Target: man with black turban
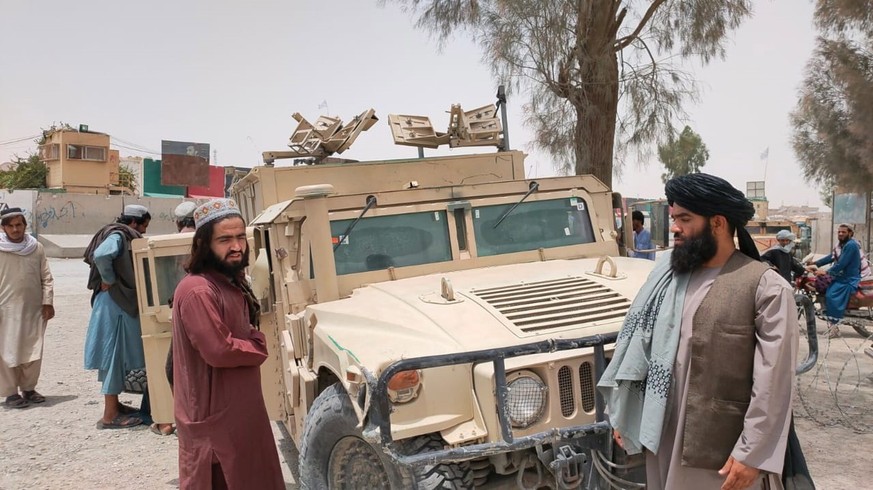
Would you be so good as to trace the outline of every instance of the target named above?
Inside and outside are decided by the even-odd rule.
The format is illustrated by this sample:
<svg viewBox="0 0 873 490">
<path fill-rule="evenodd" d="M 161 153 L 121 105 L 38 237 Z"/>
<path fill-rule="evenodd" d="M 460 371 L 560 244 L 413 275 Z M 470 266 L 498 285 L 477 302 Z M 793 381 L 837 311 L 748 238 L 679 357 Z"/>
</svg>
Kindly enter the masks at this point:
<svg viewBox="0 0 873 490">
<path fill-rule="evenodd" d="M 793 293 L 783 278 L 760 260 L 758 251 L 744 226 L 754 214 L 753 206 L 742 193 L 723 179 L 705 174 L 692 174 L 668 180 L 665 191 L 671 210 L 675 249 L 661 257 L 628 312 L 612 360 L 598 385 L 607 402 L 607 411 L 618 442 L 630 453 L 646 452 L 647 489 L 713 489 L 736 490 L 761 487 L 766 479 L 775 484 L 783 469 L 790 424 L 795 362 L 798 348 L 798 330 Z"/>
</svg>

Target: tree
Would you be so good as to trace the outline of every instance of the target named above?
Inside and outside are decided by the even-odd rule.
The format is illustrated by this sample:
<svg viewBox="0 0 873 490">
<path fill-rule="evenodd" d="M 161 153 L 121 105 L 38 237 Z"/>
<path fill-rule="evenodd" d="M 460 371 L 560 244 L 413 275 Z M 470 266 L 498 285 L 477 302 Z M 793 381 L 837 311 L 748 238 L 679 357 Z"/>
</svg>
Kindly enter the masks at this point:
<svg viewBox="0 0 873 490">
<path fill-rule="evenodd" d="M 138 183 L 136 174 L 129 168 L 123 165 L 119 165 L 119 183 L 120 185 L 129 189 L 132 195 L 135 195 L 138 187 Z"/>
<path fill-rule="evenodd" d="M 671 138 L 669 142 L 658 146 L 658 158 L 664 164 L 666 171 L 661 177 L 664 183 L 674 177 L 699 172 L 701 167 L 705 165 L 709 157 L 709 151 L 699 135 L 686 125 L 678 139 Z"/>
<path fill-rule="evenodd" d="M 817 0 L 814 20 L 820 34 L 816 42 L 816 47 L 808 64 L 796 107 L 790 116 L 794 131 L 792 143 L 806 179 L 821 185 L 826 189 L 836 185 L 847 190 L 865 192 L 873 187 L 873 0 Z"/>
<path fill-rule="evenodd" d="M 674 121 L 683 116 L 683 103 L 697 96 L 694 80 L 671 65 L 671 59 L 695 57 L 705 64 L 715 57 L 723 57 L 725 36 L 751 14 L 751 0 L 650 0 L 633 2 L 613 0 L 392 0 L 417 17 L 417 26 L 426 29 L 444 41 L 457 31 L 469 32 L 482 48 L 495 76 L 515 90 L 527 89 L 531 97 L 525 108 L 527 124 L 534 130 L 534 146 L 551 154 L 562 170 L 573 169 L 576 174 L 591 173 L 611 187 L 615 149 L 620 163 L 625 149 L 635 148 L 643 153 L 651 143 L 666 143 L 675 132 Z"/>
<path fill-rule="evenodd" d="M 46 187 L 46 179 L 48 170 L 44 162 L 40 160 L 39 156 L 35 154 L 31 154 L 26 158 L 15 156 L 13 162 L 15 166 L 13 169 L 0 172 L 0 188 L 13 190 L 22 189 L 38 189 Z"/>
</svg>

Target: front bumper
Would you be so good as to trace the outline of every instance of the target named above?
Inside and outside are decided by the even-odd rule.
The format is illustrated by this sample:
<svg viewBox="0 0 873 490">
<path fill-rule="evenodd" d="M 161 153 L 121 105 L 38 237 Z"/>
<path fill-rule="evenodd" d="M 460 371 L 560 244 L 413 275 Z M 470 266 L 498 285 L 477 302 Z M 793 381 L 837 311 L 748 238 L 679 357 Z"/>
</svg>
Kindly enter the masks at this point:
<svg viewBox="0 0 873 490">
<path fill-rule="evenodd" d="M 605 420 L 603 398 L 595 391 L 595 422 L 585 425 L 552 429 L 516 438 L 509 422 L 506 400 L 508 391 L 506 378 L 505 359 L 515 357 L 585 348 L 594 348 L 594 379 L 599 380 L 606 366 L 604 345 L 616 342 L 617 333 L 570 339 L 554 339 L 497 349 L 490 349 L 464 353 L 430 356 L 399 360 L 387 367 L 378 378 L 368 371 L 364 373 L 371 395 L 371 401 L 364 434 L 369 439 L 380 442 L 386 453 L 399 464 L 409 466 L 463 461 L 536 447 L 546 444 L 570 443 L 574 440 L 587 439 L 585 446 L 606 451 L 609 445 L 610 424 Z M 390 417 L 391 409 L 387 388 L 388 380 L 398 372 L 460 364 L 477 364 L 487 362 L 493 363 L 496 396 L 497 414 L 501 432 L 501 441 L 474 444 L 417 454 L 401 454 L 392 438 Z"/>
</svg>

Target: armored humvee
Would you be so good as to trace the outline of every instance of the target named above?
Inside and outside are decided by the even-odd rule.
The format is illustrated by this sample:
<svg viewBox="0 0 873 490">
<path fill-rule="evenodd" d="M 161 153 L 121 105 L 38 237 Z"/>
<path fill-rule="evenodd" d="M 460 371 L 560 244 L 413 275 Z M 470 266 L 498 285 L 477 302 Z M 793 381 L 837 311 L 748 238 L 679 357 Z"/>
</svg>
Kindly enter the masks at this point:
<svg viewBox="0 0 873 490">
<path fill-rule="evenodd" d="M 523 153 L 505 150 L 470 156 L 256 168 L 232 189 L 250 225 L 251 279 L 262 306 L 261 329 L 268 338 L 271 357 L 262 367 L 263 392 L 271 418 L 283 423 L 300 452 L 300 477 L 303 488 L 475 488 L 495 479 L 511 480 L 521 488 L 605 488 L 625 481 L 594 384 L 604 368 L 627 308 L 653 265 L 651 261 L 620 257 L 611 191 L 592 176 L 524 179 Z M 169 296 L 182 273 L 179 260 L 189 254 L 192 233 L 144 238 L 133 243 L 148 371 L 161 373 L 171 335 Z M 172 422 L 171 395 L 164 376 L 152 376 L 149 383 L 155 421 Z M 416 124 L 417 135 L 428 122 L 400 115 L 400 126 Z"/>
</svg>

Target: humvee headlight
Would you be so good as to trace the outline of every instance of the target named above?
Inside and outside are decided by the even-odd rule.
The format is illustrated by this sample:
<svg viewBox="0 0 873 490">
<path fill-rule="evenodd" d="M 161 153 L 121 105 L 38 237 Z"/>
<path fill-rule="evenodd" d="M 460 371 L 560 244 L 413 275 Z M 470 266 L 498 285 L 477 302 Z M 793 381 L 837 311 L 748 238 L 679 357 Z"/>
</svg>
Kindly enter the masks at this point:
<svg viewBox="0 0 873 490">
<path fill-rule="evenodd" d="M 519 371 L 508 376 L 507 386 L 508 390 L 506 402 L 511 425 L 517 428 L 525 428 L 537 422 L 542 416 L 545 410 L 548 397 L 548 389 L 537 375 L 529 371 Z"/>
<path fill-rule="evenodd" d="M 421 385 L 421 370 L 409 370 L 398 372 L 389 379 L 387 386 L 389 399 L 392 403 L 406 403 L 416 398 Z"/>
</svg>

